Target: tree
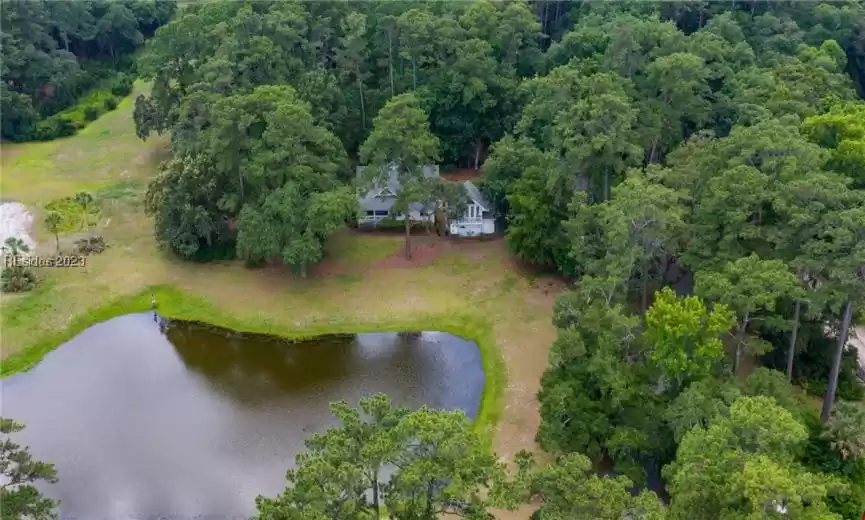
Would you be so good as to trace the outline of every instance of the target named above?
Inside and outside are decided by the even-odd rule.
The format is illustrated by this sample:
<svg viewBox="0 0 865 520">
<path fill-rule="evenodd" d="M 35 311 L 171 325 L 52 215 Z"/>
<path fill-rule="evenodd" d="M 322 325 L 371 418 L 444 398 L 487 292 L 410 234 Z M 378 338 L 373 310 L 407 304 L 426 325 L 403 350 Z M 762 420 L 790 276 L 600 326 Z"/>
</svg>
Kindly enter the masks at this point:
<svg viewBox="0 0 865 520">
<path fill-rule="evenodd" d="M 139 30 L 137 21 L 133 12 L 124 5 L 120 4 L 111 4 L 106 12 L 99 20 L 96 25 L 96 40 L 104 47 L 108 48 L 113 61 L 117 62 L 119 47 L 123 45 L 128 45 L 134 47 L 140 44 L 143 38 Z"/>
<path fill-rule="evenodd" d="M 506 215 L 510 213 L 507 197 L 514 183 L 519 179 L 529 166 L 535 166 L 550 163 L 541 151 L 529 140 L 525 138 L 517 138 L 511 135 L 507 135 L 492 146 L 490 153 L 483 166 L 483 172 L 484 176 L 483 187 L 491 203 L 499 214 Z"/>
<path fill-rule="evenodd" d="M 650 121 L 656 132 L 651 138 L 647 161 L 652 162 L 659 160 L 661 152 L 682 139 L 684 128 L 700 128 L 708 121 L 711 111 L 711 105 L 707 99 L 709 91 L 708 80 L 709 72 L 703 59 L 690 53 L 679 52 L 657 58 L 646 67 L 646 79 L 644 91 L 650 94 L 647 100 L 644 118 Z"/>
<path fill-rule="evenodd" d="M 674 518 L 772 518 L 776 517 L 841 519 L 829 512 L 826 502 L 827 495 L 836 488 L 826 476 L 805 472 L 795 464 L 794 455 L 807 437 L 807 431 L 788 411 L 778 406 L 771 397 L 739 397 L 730 408 L 729 415 L 714 419 L 707 427 L 697 427 L 685 434 L 679 446 L 675 461 L 664 469 L 671 496 L 670 510 Z"/>
<path fill-rule="evenodd" d="M 400 187 L 392 212 L 403 213 L 405 223 L 405 258 L 411 258 L 410 228 L 410 212 L 419 206 L 429 211 L 431 204 L 430 197 L 436 180 L 428 178 L 424 172 L 425 167 L 435 162 L 439 156 L 437 139 L 429 130 L 428 116 L 420 106 L 414 94 L 406 93 L 392 98 L 381 110 L 374 120 L 372 132 L 360 148 L 361 161 L 365 164 L 363 183 L 367 189 L 386 186 L 392 175 Z"/>
<path fill-rule="evenodd" d="M 47 230 L 55 236 L 56 244 L 56 253 L 60 254 L 59 233 L 63 219 L 61 213 L 51 210 L 44 215 L 44 223 Z"/>
<path fill-rule="evenodd" d="M 742 352 L 745 348 L 750 352 L 758 352 L 763 349 L 762 345 L 753 339 L 748 339 L 747 328 L 754 319 L 764 319 L 768 317 L 757 315 L 761 311 L 774 311 L 777 300 L 791 293 L 796 285 L 796 278 L 781 260 L 762 260 L 756 255 L 751 255 L 729 263 L 721 272 L 698 272 L 696 276 L 695 292 L 707 300 L 723 304 L 736 312 L 739 317 L 734 365 L 734 371 L 738 371 Z"/>
<path fill-rule="evenodd" d="M 0 432 L 6 436 L 0 443 L 0 471 L 2 471 L 3 481 L 0 485 L 0 501 L 2 505 L 0 516 L 4 520 L 16 520 L 24 518 L 36 520 L 49 520 L 59 518 L 55 511 L 58 501 L 44 498 L 34 484 L 39 481 L 52 483 L 57 481 L 54 465 L 33 459 L 27 447 L 23 447 L 12 441 L 10 435 L 25 429 L 23 425 L 11 419 L 0 417 Z"/>
<path fill-rule="evenodd" d="M 674 383 L 676 388 L 680 388 L 691 380 L 712 375 L 717 365 L 724 357 L 723 345 L 720 337 L 735 325 L 735 316 L 732 310 L 722 304 L 716 305 L 710 312 L 698 297 L 691 296 L 679 299 L 670 288 L 665 288 L 655 294 L 655 300 L 645 316 L 646 325 L 644 333 L 647 343 L 652 350 L 651 359 L 661 370 L 667 381 Z"/>
<path fill-rule="evenodd" d="M 25 241 L 21 238 L 12 236 L 14 237 L 7 237 L 2 247 L 5 254 L 7 254 L 13 257 L 18 257 L 22 253 L 27 253 L 31 250 Z"/>
<path fill-rule="evenodd" d="M 717 419 L 727 416 L 731 405 L 743 394 L 736 385 L 729 381 L 708 378 L 696 381 L 686 387 L 669 405 L 664 413 L 664 418 L 672 431 L 674 440 L 678 444 L 687 433 L 695 428 L 706 429 Z"/>
<path fill-rule="evenodd" d="M 89 222 L 88 218 L 90 206 L 93 202 L 93 198 L 91 194 L 85 191 L 82 191 L 75 194 L 74 201 L 81 207 L 82 211 L 82 228 L 85 229 L 89 228 Z"/>
<path fill-rule="evenodd" d="M 228 225 L 229 213 L 218 204 L 219 196 L 217 177 L 213 173 L 212 162 L 202 155 L 180 155 L 160 165 L 160 172 L 148 186 L 145 198 L 145 209 L 148 214 L 153 216 L 156 239 L 162 245 L 167 247 L 182 258 L 191 258 L 203 247 L 209 247 L 218 242 L 229 233 Z"/>
<path fill-rule="evenodd" d="M 356 203 L 340 185 L 348 170 L 347 158 L 339 140 L 329 131 L 316 123 L 307 104 L 298 98 L 297 92 L 289 86 L 262 86 L 247 94 L 224 96 L 211 94 L 189 95 L 180 105 L 173 135 L 175 159 L 166 164 L 161 175 L 149 185 L 146 208 L 155 218 L 157 239 L 182 257 L 191 258 L 205 251 L 223 247 L 254 263 L 279 256 L 302 273 L 322 256 L 322 244 L 338 225 L 355 215 Z M 327 196 L 334 204 L 332 210 L 314 215 L 312 209 L 321 209 L 320 198 Z"/>
<path fill-rule="evenodd" d="M 647 358 L 637 330 L 639 319 L 625 313 L 621 305 L 608 305 L 605 300 L 581 286 L 579 290 L 565 293 L 557 300 L 554 312 L 554 324 L 558 328 L 557 338 L 550 351 L 550 365 L 543 376 L 539 398 L 542 422 L 538 432 L 538 440 L 544 449 L 565 452 L 577 451 L 597 460 L 609 452 L 619 468 L 626 471 L 635 482 L 643 479 L 642 467 L 634 467 L 634 461 L 654 459 L 666 449 L 664 438 L 657 430 L 662 426 L 651 381 L 644 369 Z"/>
<path fill-rule="evenodd" d="M 567 205 L 569 201 L 550 187 L 554 161 L 548 155 L 541 164 L 528 166 L 523 172 L 521 177 L 513 183 L 506 198 L 510 209 L 507 233 L 508 243 L 518 257 L 525 261 L 540 265 L 553 266 L 564 272 L 568 273 L 566 230 L 563 225 L 567 218 Z"/>
<path fill-rule="evenodd" d="M 813 238 L 803 246 L 806 257 L 820 260 L 819 265 L 814 265 L 813 275 L 826 282 L 827 299 L 836 309 L 840 307 L 842 311 L 837 336 L 837 345 L 820 419 L 825 423 L 828 419 L 835 399 L 842 356 L 847 343 L 854 305 L 861 301 L 861 297 L 865 292 L 865 201 L 860 192 L 855 191 L 848 207 L 825 214 L 816 229 Z"/>
<path fill-rule="evenodd" d="M 848 188 L 849 182 L 844 176 L 830 172 L 813 171 L 807 175 L 793 179 L 780 185 L 774 195 L 773 208 L 781 225 L 774 226 L 771 241 L 779 257 L 788 262 L 797 272 L 800 286 L 790 295 L 794 302 L 794 313 L 787 358 L 787 369 L 788 379 L 792 379 L 793 365 L 800 323 L 803 313 L 805 318 L 821 320 L 831 291 L 824 274 L 831 259 L 820 252 L 813 256 L 810 249 L 821 232 L 823 221 L 828 214 L 856 204 L 854 192 Z"/>
<path fill-rule="evenodd" d="M 395 428 L 395 433 L 404 443 L 391 462 L 400 469 L 392 476 L 384 494 L 384 501 L 395 518 L 404 519 L 435 520 L 445 513 L 453 513 L 470 518 L 488 519 L 492 516 L 486 512 L 488 501 L 486 492 L 491 483 L 502 480 L 503 467 L 488 450 L 483 439 L 473 431 L 469 422 L 461 411 L 438 411 L 424 407 L 406 416 Z"/>
<path fill-rule="evenodd" d="M 346 188 L 305 196 L 296 183 L 288 183 L 267 195 L 261 206 L 250 204 L 245 205 L 241 211 L 238 220 L 237 254 L 253 263 L 281 257 L 285 264 L 293 266 L 302 276 L 306 276 L 308 266 L 317 262 L 323 257 L 323 244 L 330 235 L 349 220 L 357 215 L 357 202 L 355 194 Z"/>
<path fill-rule="evenodd" d="M 4 26 L 2 52 L 3 71 L 1 128 L 3 138 L 12 140 L 51 139 L 74 132 L 74 128 L 65 126 L 66 119 L 57 117 L 57 113 L 77 103 L 86 92 L 95 87 L 97 82 L 119 77 L 128 68 L 129 60 L 122 60 L 143 44 L 143 33 L 151 37 L 156 28 L 166 23 L 176 7 L 175 0 L 129 0 L 121 3 L 82 2 L 64 1 L 34 4 L 15 2 L 4 5 L 0 25 Z"/>
<path fill-rule="evenodd" d="M 620 476 L 616 477 L 600 476 L 595 472 L 590 459 L 578 453 L 569 453 L 558 458 L 555 463 L 545 468 L 538 470 L 523 478 L 530 481 L 531 494 L 539 498 L 542 504 L 537 519 L 542 520 L 618 520 L 622 518 L 638 518 L 646 520 L 661 520 L 666 518 L 666 508 L 653 491 L 644 490 L 637 495 L 631 493 L 633 483 L 626 477 Z"/>
<path fill-rule="evenodd" d="M 648 304 L 649 278 L 652 271 L 659 268 L 659 277 L 663 275 L 670 258 L 676 253 L 679 247 L 680 235 L 685 227 L 682 194 L 653 180 L 656 175 L 654 166 L 649 172 L 635 169 L 629 170 L 624 181 L 613 189 L 612 197 L 603 203 L 588 207 L 575 200 L 571 207 L 574 214 L 568 222 L 571 240 L 571 256 L 584 273 L 590 276 L 605 278 L 619 278 L 625 288 L 635 272 L 640 274 L 641 286 L 641 310 L 645 312 Z"/>
<path fill-rule="evenodd" d="M 37 281 L 32 269 L 20 262 L 22 253 L 27 254 L 30 250 L 29 246 L 20 238 L 16 237 L 7 237 L 2 247 L 4 255 L 4 262 L 2 270 L 0 273 L 0 289 L 5 292 L 20 292 L 29 290 L 35 286 Z"/>
<path fill-rule="evenodd" d="M 861 403 L 842 401 L 837 403 L 830 413 L 829 419 L 824 426 L 822 437 L 828 440 L 833 448 L 838 451 L 843 459 L 855 459 L 865 457 L 865 407 Z"/>
<path fill-rule="evenodd" d="M 810 139 L 822 147 L 830 150 L 831 154 L 827 164 L 828 168 L 850 177 L 858 188 L 865 188 L 865 121 L 865 102 L 849 102 L 844 104 L 835 105 L 828 113 L 810 117 L 803 122 L 802 131 Z"/>
<path fill-rule="evenodd" d="M 609 199 L 611 185 L 626 168 L 639 162 L 641 151 L 636 130 L 638 113 L 630 93 L 633 89 L 631 82 L 614 73 L 602 72 L 591 74 L 571 65 L 555 68 L 549 75 L 532 79 L 526 87 L 531 96 L 517 125 L 518 132 L 533 139 L 542 150 L 553 152 L 565 162 L 565 167 L 560 169 L 562 188 L 572 191 L 579 186 L 588 184 L 591 201 Z"/>
<path fill-rule="evenodd" d="M 425 407 L 412 412 L 394 405 L 382 393 L 361 399 L 358 409 L 351 408 L 344 402 L 333 403 L 332 410 L 341 424 L 306 440 L 307 452 L 298 455 L 296 468 L 287 472 L 288 487 L 276 498 L 257 497 L 256 502 L 259 520 L 300 520 L 378 518 L 384 507 L 389 517 L 399 520 L 434 520 L 444 513 L 454 513 L 464 517 L 476 519 L 486 518 L 491 485 L 505 482 L 503 467 L 490 452 L 462 412 L 433 410 Z"/>
<path fill-rule="evenodd" d="M 357 83 L 360 107 L 362 127 L 365 131 L 367 124 L 366 111 L 363 86 L 365 74 L 363 70 L 367 49 L 367 17 L 363 13 L 351 12 L 343 21 L 342 27 L 344 34 L 342 41 L 342 47 L 338 55 L 339 60 L 344 68 L 354 76 Z"/>
</svg>

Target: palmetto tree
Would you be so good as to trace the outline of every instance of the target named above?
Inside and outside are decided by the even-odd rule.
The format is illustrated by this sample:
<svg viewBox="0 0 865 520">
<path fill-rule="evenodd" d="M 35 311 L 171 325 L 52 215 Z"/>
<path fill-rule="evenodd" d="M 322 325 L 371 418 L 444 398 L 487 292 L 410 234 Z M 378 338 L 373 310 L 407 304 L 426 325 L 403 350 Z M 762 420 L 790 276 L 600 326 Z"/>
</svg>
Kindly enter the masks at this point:
<svg viewBox="0 0 865 520">
<path fill-rule="evenodd" d="M 89 208 L 93 201 L 93 198 L 91 194 L 85 191 L 82 191 L 75 194 L 74 201 L 82 208 L 83 214 L 83 218 L 82 225 L 85 229 L 89 227 L 88 216 Z"/>
<path fill-rule="evenodd" d="M 55 235 L 57 255 L 60 251 L 59 240 L 59 236 L 60 224 L 62 220 L 62 217 L 59 212 L 55 211 L 49 211 L 45 216 L 44 223 L 48 231 Z"/>
<path fill-rule="evenodd" d="M 3 244 L 2 249 L 5 253 L 14 257 L 19 255 L 21 253 L 28 253 L 30 250 L 29 246 L 24 242 L 21 238 L 12 236 L 14 237 L 8 237 Z"/>
</svg>

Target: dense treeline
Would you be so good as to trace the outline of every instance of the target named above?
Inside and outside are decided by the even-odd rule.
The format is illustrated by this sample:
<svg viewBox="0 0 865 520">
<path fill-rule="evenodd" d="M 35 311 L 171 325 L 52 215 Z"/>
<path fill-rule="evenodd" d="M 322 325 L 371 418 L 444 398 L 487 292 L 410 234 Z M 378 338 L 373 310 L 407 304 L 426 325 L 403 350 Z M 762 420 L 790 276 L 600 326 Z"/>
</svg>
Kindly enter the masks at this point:
<svg viewBox="0 0 865 520">
<path fill-rule="evenodd" d="M 13 140 L 54 137 L 45 124 L 37 131 L 37 122 L 75 103 L 78 98 L 100 81 L 111 77 L 116 70 L 130 71 L 134 64 L 130 56 L 146 38 L 152 36 L 157 28 L 167 22 L 176 10 L 176 0 L 71 1 L 65 0 L 42 2 L 23 0 L 11 0 L 2 4 L 2 91 L 0 95 L 2 102 L 2 138 Z M 64 130 L 68 134 L 75 130 L 70 126 Z"/>
<path fill-rule="evenodd" d="M 483 188 L 507 222 L 508 243 L 520 259 L 556 270 L 575 281 L 575 289 L 558 299 L 553 322 L 560 329 L 540 391 L 542 447 L 561 456 L 551 468 L 536 469 L 523 457 L 516 480 L 509 480 L 474 441 L 448 446 L 447 465 L 471 455 L 480 467 L 461 467 L 463 479 L 427 479 L 418 468 L 388 484 L 403 490 L 391 518 L 434 518 L 443 510 L 485 519 L 486 507 L 540 496 L 543 518 L 854 518 L 865 509 L 865 422 L 854 352 L 845 348 L 851 327 L 865 306 L 865 73 L 865 6 L 860 2 L 477 2 L 298 3 L 294 2 L 210 3 L 188 7 L 149 42 L 138 69 L 154 82 L 151 94 L 136 99 L 135 118 L 139 136 L 170 132 L 175 155 L 148 191 L 147 210 L 155 216 L 157 239 L 185 258 L 203 258 L 225 251 L 254 263 L 278 257 L 302 272 L 321 257 L 324 240 L 354 212 L 349 164 L 356 158 L 379 174 L 394 163 L 408 188 L 401 206 L 446 196 L 420 172 L 427 160 L 477 168 L 483 162 Z M 366 502 L 382 464 L 421 456 L 405 438 L 382 453 L 313 441 L 282 497 L 258 503 L 266 518 L 364 518 L 377 516 L 378 506 Z M 631 497 L 630 486 L 660 481 L 670 496 L 668 508 L 650 491 Z M 379 431 L 351 419 L 338 434 L 358 439 Z M 825 396 L 821 414 L 790 381 Z M 596 478 L 590 468 L 609 461 L 620 478 Z"/>
<path fill-rule="evenodd" d="M 769 518 L 782 512 L 785 518 L 856 518 L 865 510 L 865 465 L 861 451 L 865 428 L 855 351 L 846 347 L 850 328 L 865 303 L 865 126 L 856 81 L 861 81 L 865 7 L 860 3 L 688 3 L 581 6 L 571 29 L 544 54 L 549 72 L 523 83 L 528 96 L 512 133 L 495 144 L 485 166 L 488 190 L 508 216 L 508 238 L 516 255 L 579 279 L 576 290 L 559 299 L 554 319 L 559 332 L 539 397 L 543 420 L 538 439 L 550 451 L 584 453 L 641 483 L 661 477 L 671 497 L 669 515 L 676 518 Z M 788 385 L 794 376 L 811 391 L 825 392 L 821 416 Z M 762 432 L 775 430 L 784 437 L 763 445 L 743 440 L 763 419 Z M 786 374 L 758 369 L 742 386 L 738 381 L 760 357 Z M 744 396 L 768 401 L 739 403 Z"/>
<path fill-rule="evenodd" d="M 160 31 L 140 69 L 155 80 L 153 94 L 140 104 L 140 129 L 145 136 L 150 130 L 164 131 L 178 122 L 177 106 L 190 92 L 203 91 L 218 93 L 249 91 L 257 85 L 283 83 L 292 85 L 310 105 L 317 120 L 340 137 L 349 153 L 354 155 L 370 130 L 373 116 L 393 96 L 414 89 L 429 113 L 433 131 L 441 138 L 444 162 L 475 165 L 488 144 L 502 137 L 513 124 L 517 111 L 519 79 L 536 74 L 542 62 L 541 46 L 546 41 L 533 10 L 525 3 L 399 2 L 361 3 L 234 2 L 189 7 L 176 21 Z"/>
<path fill-rule="evenodd" d="M 181 256 L 194 259 L 234 253 L 253 262 L 278 257 L 291 265 L 312 263 L 320 258 L 320 241 L 308 242 L 301 258 L 276 246 L 251 247 L 251 238 L 268 236 L 249 228 L 261 223 L 249 216 L 241 218 L 248 197 L 244 186 L 256 183 L 257 169 L 247 168 L 246 161 L 266 163 L 271 170 L 283 170 L 295 153 L 289 145 L 271 138 L 270 105 L 246 104 L 241 111 L 221 112 L 232 98 L 248 95 L 266 85 L 285 85 L 312 116 L 312 126 L 294 128 L 300 141 L 314 128 L 333 133 L 341 141 L 339 154 L 357 157 L 362 142 L 371 136 L 375 114 L 392 98 L 409 91 L 436 139 L 426 156 L 478 166 L 488 145 L 513 126 L 520 94 L 519 81 L 539 70 L 543 38 L 538 20 L 526 3 L 370 3 L 230 2 L 188 6 L 174 21 L 159 30 L 139 62 L 139 72 L 154 81 L 151 95 L 136 100 L 135 118 L 139 135 L 144 138 L 154 131 L 171 133 L 175 154 L 204 154 L 197 163 L 205 176 L 219 176 L 217 191 L 180 207 L 172 201 L 170 182 L 185 183 L 169 171 L 151 191 L 149 210 L 157 217 L 157 238 Z M 291 217 L 303 223 L 318 214 L 299 211 Z M 344 182 L 350 173 L 346 166 L 338 174 Z M 372 152 L 382 167 L 389 159 Z M 192 181 L 186 185 L 202 190 L 206 187 Z M 424 185 L 422 191 L 431 195 L 434 187 Z M 285 148 L 276 157 L 270 147 Z M 420 203 L 420 194 L 408 203 Z M 207 139 L 206 151 L 199 145 Z M 555 14 L 547 22 L 556 24 Z"/>
</svg>

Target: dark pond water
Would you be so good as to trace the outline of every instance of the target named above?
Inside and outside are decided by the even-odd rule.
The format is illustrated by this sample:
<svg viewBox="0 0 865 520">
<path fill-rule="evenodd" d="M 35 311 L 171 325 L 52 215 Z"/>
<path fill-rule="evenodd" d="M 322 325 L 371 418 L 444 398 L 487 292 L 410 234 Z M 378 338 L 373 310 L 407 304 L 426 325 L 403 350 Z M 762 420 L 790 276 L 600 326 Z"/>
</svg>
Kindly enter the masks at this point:
<svg viewBox="0 0 865 520">
<path fill-rule="evenodd" d="M 61 499 L 62 518 L 84 520 L 245 518 L 254 512 L 254 499 L 258 494 L 275 495 L 284 487 L 284 475 L 308 435 L 334 424 L 327 404 L 343 398 L 354 404 L 361 395 L 382 391 L 402 405 L 461 409 L 472 417 L 476 416 L 485 379 L 477 344 L 449 334 L 434 332 L 402 334 L 392 333 L 334 336 L 298 343 L 232 334 L 187 323 L 155 322 L 152 314 L 135 314 L 114 319 L 92 327 L 51 353 L 34 370 L 2 380 L 2 414 L 25 423 L 27 428 L 15 438 L 31 448 L 36 457 L 55 463 L 61 481 L 44 489 L 50 496 Z"/>
</svg>

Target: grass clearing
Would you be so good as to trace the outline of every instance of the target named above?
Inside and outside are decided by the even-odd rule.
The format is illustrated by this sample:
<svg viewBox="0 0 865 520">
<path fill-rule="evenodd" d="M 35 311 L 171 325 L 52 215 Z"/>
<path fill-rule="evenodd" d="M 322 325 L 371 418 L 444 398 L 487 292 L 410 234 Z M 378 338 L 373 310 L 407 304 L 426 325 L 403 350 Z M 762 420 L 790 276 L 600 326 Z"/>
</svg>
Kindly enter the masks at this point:
<svg viewBox="0 0 865 520">
<path fill-rule="evenodd" d="M 341 232 L 333 236 L 326 245 L 327 258 L 353 265 L 369 265 L 385 259 L 399 252 L 403 246 L 404 237 L 381 234 L 366 233 L 364 240 L 357 240 L 357 233 Z"/>
<path fill-rule="evenodd" d="M 376 265 L 402 251 L 403 236 L 378 233 L 341 232 L 329 243 L 326 262 L 340 269 L 302 279 L 281 268 L 246 269 L 241 262 L 190 263 L 178 261 L 158 248 L 152 234 L 152 221 L 142 212 L 143 193 L 160 160 L 168 156 L 168 138 L 137 139 L 131 117 L 133 100 L 144 88 L 139 84 L 117 109 L 102 116 L 74 136 L 50 142 L 3 145 L 0 196 L 27 204 L 34 213 L 35 236 L 42 252 L 53 253 L 53 237 L 43 229 L 41 210 L 47 202 L 86 190 L 93 192 L 100 210 L 94 233 L 103 235 L 109 247 L 104 253 L 89 257 L 83 269 L 40 269 L 41 286 L 29 294 L 3 295 L 0 333 L 0 375 L 5 376 L 32 367 L 48 352 L 92 324 L 117 315 L 150 308 L 150 290 L 156 293 L 160 312 L 168 316 L 201 321 L 235 329 L 297 337 L 325 333 L 394 330 L 444 330 L 479 342 L 489 380 L 478 424 L 493 435 L 497 453 L 510 458 L 521 448 L 532 448 L 539 421 L 536 396 L 555 332 L 549 320 L 555 294 L 529 282 L 513 265 L 503 241 L 455 242 L 431 236 L 413 237 L 413 242 L 432 241 L 445 252 L 427 265 L 393 268 Z M 61 243 L 68 243 L 74 236 L 61 234 Z"/>
</svg>

